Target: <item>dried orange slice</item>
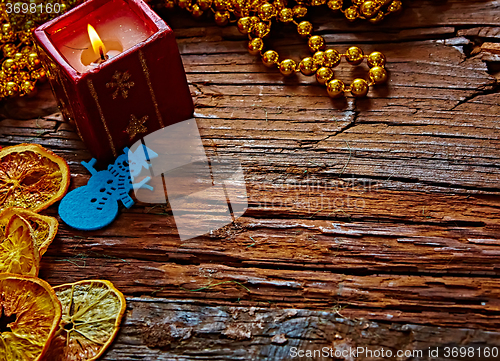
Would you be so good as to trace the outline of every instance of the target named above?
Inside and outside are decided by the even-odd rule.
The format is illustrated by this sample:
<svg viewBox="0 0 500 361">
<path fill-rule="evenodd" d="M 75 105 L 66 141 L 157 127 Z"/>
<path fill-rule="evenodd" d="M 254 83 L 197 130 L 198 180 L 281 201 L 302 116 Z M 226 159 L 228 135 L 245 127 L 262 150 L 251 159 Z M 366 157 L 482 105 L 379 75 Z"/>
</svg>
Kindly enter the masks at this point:
<svg viewBox="0 0 500 361">
<path fill-rule="evenodd" d="M 0 272 L 6 272 L 10 273 L 37 276 L 39 269 L 40 258 L 38 249 L 31 234 L 32 232 L 30 225 L 21 217 L 14 215 L 9 222 L 6 228 L 6 237 L 0 245 Z"/>
<path fill-rule="evenodd" d="M 45 252 L 57 234 L 59 224 L 56 218 L 53 217 L 40 215 L 29 210 L 21 208 L 8 208 L 0 213 L 0 240 L 5 238 L 7 224 L 14 215 L 20 216 L 30 224 L 32 231 L 32 235 L 38 248 L 41 257 Z"/>
<path fill-rule="evenodd" d="M 29 209 L 36 212 L 46 208 L 63 197 L 67 191 L 70 179 L 68 164 L 59 156 L 37 144 L 21 144 L 19 145 L 7 147 L 0 150 L 0 211 L 10 207 L 19 207 Z"/>
<path fill-rule="evenodd" d="M 111 282 L 102 280 L 87 280 L 55 287 L 53 288 L 62 305 L 62 314 L 60 330 L 52 342 L 44 360 L 57 361 L 88 361 L 95 360 L 101 356 L 114 339 L 118 331 L 126 306 L 126 302 L 122 293 L 115 288 Z"/>
<path fill-rule="evenodd" d="M 59 326 L 61 315 L 61 305 L 49 284 L 39 278 L 3 273 L 0 276 L 0 361 L 31 361 L 40 360 Z"/>
</svg>

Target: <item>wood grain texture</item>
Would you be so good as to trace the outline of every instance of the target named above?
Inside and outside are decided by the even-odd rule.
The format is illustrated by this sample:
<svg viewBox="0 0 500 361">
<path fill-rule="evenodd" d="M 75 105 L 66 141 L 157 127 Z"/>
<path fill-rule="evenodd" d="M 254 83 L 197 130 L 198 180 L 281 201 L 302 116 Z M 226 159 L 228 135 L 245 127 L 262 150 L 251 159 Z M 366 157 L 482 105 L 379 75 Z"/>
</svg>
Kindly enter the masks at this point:
<svg viewBox="0 0 500 361">
<path fill-rule="evenodd" d="M 324 36 L 329 46 L 342 51 L 350 45 L 360 45 L 365 51 L 380 50 L 388 56 L 389 84 L 372 89 L 367 100 L 331 100 L 313 78 L 300 76 L 286 80 L 247 53 L 245 39 L 234 27 L 218 28 L 208 19 L 194 20 L 179 11 L 166 17 L 176 32 L 196 109 L 199 128 L 209 157 L 222 154 L 239 157 L 244 168 L 250 209 L 235 223 L 201 237 L 180 242 L 169 206 L 140 203 L 122 213 L 110 227 L 94 232 L 78 232 L 63 225 L 42 261 L 41 277 L 55 285 L 87 278 L 107 278 L 128 296 L 129 306 L 122 332 L 103 360 L 289 360 L 292 346 L 304 350 L 350 347 L 387 347 L 393 350 L 422 350 L 453 345 L 499 345 L 500 303 L 500 59 L 493 44 L 500 43 L 500 4 L 496 1 L 449 0 L 408 2 L 404 12 L 375 27 L 362 23 L 348 24 L 342 19 L 318 10 L 311 14 L 316 31 Z M 36 141 L 67 159 L 72 173 L 72 189 L 86 184 L 90 176 L 80 163 L 90 156 L 72 128 L 59 115 L 47 87 L 36 97 L 1 104 L 0 141 L 1 146 Z M 306 56 L 307 49 L 292 27 L 282 26 L 268 42 L 284 56 Z M 366 69 L 339 66 L 335 76 L 346 81 L 366 75 Z M 56 206 L 45 212 L 57 216 Z"/>
<path fill-rule="evenodd" d="M 229 359 L 236 360 L 331 360 L 340 358 L 330 357 L 331 352 L 361 348 L 369 356 L 368 351 L 391 351 L 395 359 L 446 360 L 444 347 L 456 347 L 464 344 L 485 348 L 497 345 L 499 333 L 463 328 L 453 330 L 412 324 L 380 324 L 363 319 L 348 318 L 340 311 L 336 313 L 291 309 L 272 309 L 253 307 L 224 306 L 220 307 L 202 306 L 190 302 L 178 303 L 148 298 L 130 298 L 123 330 L 119 336 L 115 347 L 106 355 L 105 359 L 124 361 L 142 359 L 170 360 L 174 359 L 183 360 Z M 320 350 L 327 353 L 328 357 L 293 357 L 294 348 L 312 352 Z M 346 357 L 345 360 L 362 359 L 382 359 L 360 354 L 358 358 Z M 437 350 L 441 357 L 429 357 L 429 350 Z M 396 357 L 399 350 L 404 357 Z M 470 361 L 479 359 L 469 356 Z"/>
</svg>

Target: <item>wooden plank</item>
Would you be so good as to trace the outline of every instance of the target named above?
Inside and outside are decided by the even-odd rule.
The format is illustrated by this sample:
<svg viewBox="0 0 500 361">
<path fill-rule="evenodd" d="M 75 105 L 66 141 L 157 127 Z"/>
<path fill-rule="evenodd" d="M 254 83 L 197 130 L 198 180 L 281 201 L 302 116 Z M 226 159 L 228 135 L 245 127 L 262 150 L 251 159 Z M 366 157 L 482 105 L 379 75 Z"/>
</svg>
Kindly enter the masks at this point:
<svg viewBox="0 0 500 361">
<path fill-rule="evenodd" d="M 78 232 L 62 224 L 58 235 L 42 261 L 41 277 L 55 285 L 87 278 L 109 278 L 127 295 L 129 304 L 123 330 L 104 360 L 288 359 L 292 346 L 306 351 L 322 347 L 385 346 L 394 350 L 426 350 L 440 346 L 443 361 L 443 347 L 453 345 L 498 346 L 499 306 L 500 157 L 498 59 L 483 43 L 498 43 L 500 31 L 500 5 L 495 1 L 409 1 L 403 13 L 375 27 L 361 22 L 348 24 L 342 19 L 317 10 L 311 13 L 316 32 L 323 34 L 329 46 L 341 50 L 356 43 L 368 52 L 381 49 L 389 59 L 390 83 L 373 90 L 365 100 L 331 101 L 313 78 L 301 76 L 285 79 L 275 70 L 265 68 L 258 58 L 247 55 L 245 38 L 234 27 L 218 28 L 209 20 L 195 20 L 180 11 L 167 16 L 175 30 L 195 103 L 199 129 L 209 157 L 221 154 L 238 157 L 244 167 L 250 206 L 244 217 L 212 234 L 180 242 L 169 206 L 139 203 L 122 213 L 111 226 L 96 232 Z M 1 104 L 0 146 L 34 141 L 48 147 L 68 160 L 72 175 L 71 189 L 85 185 L 90 176 L 80 162 L 91 157 L 70 126 L 62 122 L 47 87 L 38 96 Z M 308 54 L 304 40 L 294 36 L 294 26 L 275 26 L 268 45 L 295 59 Z M 336 76 L 348 82 L 355 77 L 366 77 L 366 67 L 353 68 L 343 65 L 336 69 Z M 44 213 L 57 216 L 56 205 Z"/>
<path fill-rule="evenodd" d="M 181 303 L 155 298 L 128 298 L 128 309 L 122 332 L 118 336 L 115 346 L 102 360 L 130 361 L 139 359 L 152 360 L 204 360 L 208 359 L 229 360 L 312 360 L 304 355 L 307 350 L 316 356 L 315 360 L 335 359 L 330 352 L 347 350 L 361 348 L 365 354 L 359 354 L 357 358 L 346 356 L 345 360 L 368 360 L 371 352 L 391 351 L 396 359 L 398 351 L 406 352 L 407 359 L 415 358 L 421 360 L 450 360 L 445 356 L 445 347 L 475 347 L 476 357 L 478 353 L 477 347 L 496 347 L 500 340 L 500 332 L 470 329 L 465 322 L 461 328 L 445 328 L 407 323 L 393 323 L 390 319 L 382 324 L 362 319 L 344 317 L 344 310 L 339 308 L 337 313 L 291 309 L 275 309 L 235 306 L 212 307 L 190 302 Z M 429 357 L 429 351 L 435 352 L 438 347 L 438 357 Z M 297 357 L 302 350 L 304 357 Z M 326 356 L 317 352 L 326 351 Z"/>
<path fill-rule="evenodd" d="M 192 299 L 210 305 L 230 305 L 236 303 L 255 307 L 264 304 L 276 307 L 290 307 L 326 310 L 339 305 L 345 307 L 344 314 L 348 317 L 363 317 L 383 322 L 389 319 L 394 322 L 412 322 L 437 326 L 460 327 L 466 322 L 470 327 L 496 331 L 499 320 L 499 279 L 488 277 L 467 277 L 379 274 L 360 276 L 322 270 L 296 270 L 284 268 L 266 267 L 232 267 L 216 262 L 185 265 L 192 256 L 180 256 L 169 261 L 154 261 L 155 257 L 149 257 L 145 260 L 120 259 L 110 256 L 101 258 L 92 251 L 89 258 L 79 254 L 73 259 L 45 257 L 41 276 L 53 285 L 80 280 L 83 272 L 90 279 L 99 279 L 103 275 L 128 295 L 145 295 L 173 299 Z M 220 259 L 214 251 L 214 259 Z"/>
</svg>

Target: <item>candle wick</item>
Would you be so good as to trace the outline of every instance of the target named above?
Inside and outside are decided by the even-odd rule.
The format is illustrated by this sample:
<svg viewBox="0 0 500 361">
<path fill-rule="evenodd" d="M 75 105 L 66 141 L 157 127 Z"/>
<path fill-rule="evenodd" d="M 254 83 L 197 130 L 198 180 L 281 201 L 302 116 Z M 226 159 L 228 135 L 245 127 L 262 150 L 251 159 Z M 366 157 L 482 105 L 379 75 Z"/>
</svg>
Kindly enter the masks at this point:
<svg viewBox="0 0 500 361">
<path fill-rule="evenodd" d="M 99 46 L 99 51 L 102 62 L 103 61 L 107 60 L 105 55 L 104 54 L 102 46 Z"/>
<path fill-rule="evenodd" d="M 97 60 L 97 64 L 101 64 L 105 62 L 105 61 L 109 59 L 109 56 L 104 54 L 103 48 L 104 47 L 100 46 L 99 47 L 100 58 Z"/>
</svg>

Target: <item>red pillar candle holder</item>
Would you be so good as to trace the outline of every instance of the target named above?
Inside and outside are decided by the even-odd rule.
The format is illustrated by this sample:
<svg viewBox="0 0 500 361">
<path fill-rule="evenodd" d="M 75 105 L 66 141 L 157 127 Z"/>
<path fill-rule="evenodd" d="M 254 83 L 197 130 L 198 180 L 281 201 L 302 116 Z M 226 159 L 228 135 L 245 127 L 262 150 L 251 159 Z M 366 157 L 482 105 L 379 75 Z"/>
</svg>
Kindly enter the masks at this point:
<svg viewBox="0 0 500 361">
<path fill-rule="evenodd" d="M 147 134 L 164 127 L 191 118 L 194 111 L 193 104 L 179 52 L 172 30 L 142 0 L 90 0 L 36 29 L 35 36 L 42 61 L 46 66 L 51 85 L 62 113 L 67 121 L 74 123 L 79 134 L 95 158 L 102 162 L 111 162 L 122 150 Z M 92 46 L 89 25 L 94 28 L 99 37 Z"/>
</svg>

